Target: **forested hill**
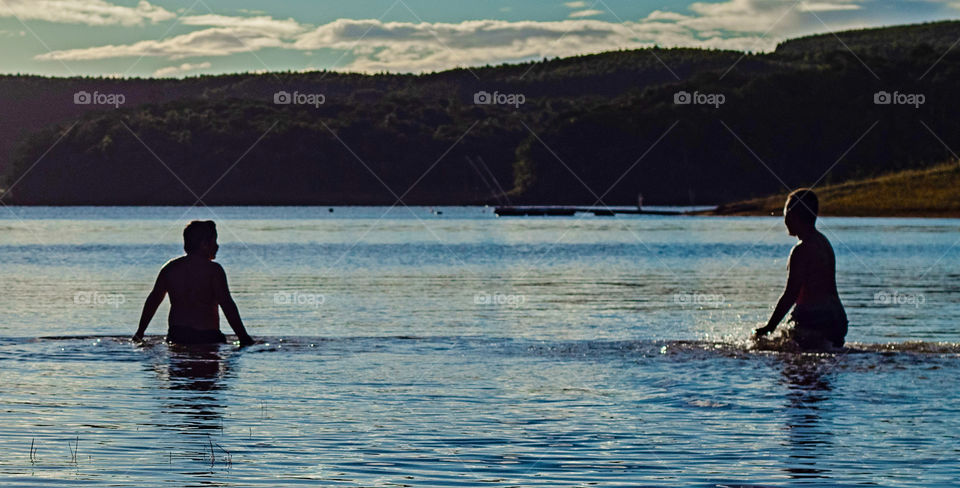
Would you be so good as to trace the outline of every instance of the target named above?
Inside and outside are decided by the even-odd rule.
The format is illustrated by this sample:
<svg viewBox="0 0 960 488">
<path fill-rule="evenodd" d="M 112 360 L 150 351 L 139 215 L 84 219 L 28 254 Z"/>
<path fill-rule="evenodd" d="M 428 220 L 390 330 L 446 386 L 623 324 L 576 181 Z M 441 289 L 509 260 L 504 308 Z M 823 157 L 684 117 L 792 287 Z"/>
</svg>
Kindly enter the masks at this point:
<svg viewBox="0 0 960 488">
<path fill-rule="evenodd" d="M 420 75 L 364 75 L 327 72 L 246 74 L 190 78 L 182 80 L 0 77 L 0 154 L 7 204 L 256 204 L 392 204 L 400 198 L 407 204 L 527 203 L 632 204 L 641 192 L 647 202 L 664 204 L 721 203 L 780 192 L 786 187 L 847 180 L 940 163 L 960 148 L 960 97 L 955 88 L 960 77 L 960 49 L 950 49 L 960 34 L 960 21 L 815 35 L 782 43 L 773 53 L 759 54 L 693 49 L 645 49 Z M 486 104 L 482 91 L 504 103 Z"/>
<path fill-rule="evenodd" d="M 792 39 L 781 43 L 776 50 L 777 54 L 800 54 L 818 52 L 822 53 L 837 50 L 837 45 L 844 47 L 861 56 L 904 57 L 927 54 L 923 51 L 933 51 L 938 57 L 957 46 L 957 26 L 955 21 L 929 23 L 863 29 L 821 34 Z"/>
</svg>

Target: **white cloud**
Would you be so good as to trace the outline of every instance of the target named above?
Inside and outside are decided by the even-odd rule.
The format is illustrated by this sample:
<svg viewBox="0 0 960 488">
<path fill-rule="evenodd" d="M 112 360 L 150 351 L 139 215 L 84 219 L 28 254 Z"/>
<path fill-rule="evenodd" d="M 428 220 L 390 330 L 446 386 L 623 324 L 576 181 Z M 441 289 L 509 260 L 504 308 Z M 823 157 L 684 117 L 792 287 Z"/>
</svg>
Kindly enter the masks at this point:
<svg viewBox="0 0 960 488">
<path fill-rule="evenodd" d="M 548 22 L 528 21 L 513 22 L 496 20 L 466 21 L 458 23 L 407 23 L 341 19 L 307 32 L 295 42 L 294 47 L 306 50 L 325 48 L 350 50 L 355 57 L 349 65 L 339 68 L 366 72 L 389 71 L 424 72 L 463 66 L 472 66 L 542 58 L 600 52 L 620 48 L 639 48 L 659 45 L 682 46 L 698 45 L 706 47 L 730 49 L 757 47 L 754 37 L 698 37 L 688 28 L 672 22 L 636 22 L 616 23 L 585 19 Z M 776 42 L 771 40 L 766 47 L 772 48 Z"/>
<path fill-rule="evenodd" d="M 678 22 L 683 25 L 694 30 L 710 30 L 719 29 L 734 32 L 764 32 L 780 24 L 785 25 L 796 18 L 796 12 L 798 3 L 790 1 L 750 0 L 730 0 L 718 3 L 695 2 L 688 7 L 695 15 Z"/>
<path fill-rule="evenodd" d="M 114 58 L 148 56 L 163 57 L 173 60 L 196 57 L 223 56 L 240 52 L 253 51 L 265 48 L 283 46 L 283 42 L 279 37 L 243 28 L 217 27 L 201 30 L 160 40 L 146 40 L 127 45 L 109 45 L 85 48 L 54 51 L 36 56 L 37 60 L 93 60 Z"/>
<path fill-rule="evenodd" d="M 618 23 L 578 18 L 552 22 L 480 20 L 455 23 L 385 23 L 374 20 L 339 20 L 319 27 L 300 36 L 293 45 L 300 49 L 316 50 L 324 47 L 351 51 L 352 59 L 346 66 L 333 68 L 368 72 L 387 71 L 419 72 L 488 64 L 601 52 L 611 50 L 649 47 L 653 45 L 758 51 L 772 50 L 778 42 L 788 37 L 828 30 L 817 17 L 800 10 L 794 0 L 727 0 L 715 3 L 695 2 L 684 12 L 654 11 L 643 19 Z M 857 8 L 863 0 L 821 0 L 813 5 L 829 23 L 829 12 Z M 861 27 L 847 21 L 830 25 L 830 29 Z M 567 2 L 569 8 L 584 8 L 588 2 Z"/>
<path fill-rule="evenodd" d="M 758 43 L 752 50 L 764 49 L 759 37 L 765 39 L 769 37 L 783 39 L 794 36 L 850 28 L 863 27 L 862 23 L 848 20 L 835 23 L 827 21 L 829 17 L 811 15 L 812 12 L 822 12 L 826 15 L 835 12 L 860 9 L 860 4 L 869 0 L 824 0 L 816 2 L 785 0 L 727 0 L 718 3 L 698 2 L 690 4 L 688 9 L 693 15 L 688 15 L 658 11 L 651 13 L 646 20 L 670 20 L 695 32 L 724 31 L 728 33 L 754 34 L 758 39 Z M 827 27 L 820 21 L 825 20 Z"/>
<path fill-rule="evenodd" d="M 824 12 L 821 19 L 831 20 L 830 13 L 858 9 L 865 0 L 821 0 L 810 4 L 804 12 L 794 0 L 728 0 L 711 3 L 701 1 L 690 4 L 686 12 L 654 11 L 643 19 L 618 23 L 577 18 L 554 22 L 478 20 L 455 23 L 386 23 L 375 20 L 358 20 L 342 19 L 318 27 L 301 35 L 294 44 L 296 48 L 308 50 L 327 48 L 348 50 L 354 56 L 347 66 L 334 68 L 369 72 L 386 71 L 422 72 L 459 67 L 601 52 L 611 50 L 649 47 L 653 45 L 760 51 L 772 50 L 778 42 L 788 37 L 862 26 L 853 21 L 829 22 L 829 28 L 809 12 Z M 567 2 L 569 8 L 584 8 L 587 2 Z"/>
<path fill-rule="evenodd" d="M 432 48 L 447 47 L 453 49 L 464 49 L 517 46 L 523 43 L 558 40 L 566 34 L 572 38 L 599 41 L 615 35 L 630 35 L 626 25 L 592 20 L 576 20 L 545 22 L 531 21 L 471 20 L 458 23 L 425 23 L 383 22 L 371 19 L 360 20 L 340 19 L 321 26 L 299 37 L 294 46 L 300 49 L 369 47 Z"/>
<path fill-rule="evenodd" d="M 157 22 L 174 18 L 175 14 L 161 7 L 153 5 L 145 0 L 141 0 L 135 7 L 117 5 L 101 0 L 2 0 L 0 4 L 0 17 L 16 17 L 23 21 L 37 20 L 60 23 L 83 24 L 94 26 L 109 25 L 117 25 L 130 26 L 141 25 L 145 22 Z"/>
<path fill-rule="evenodd" d="M 680 21 L 685 20 L 691 18 L 690 16 L 681 14 L 680 13 L 660 11 L 661 10 L 655 10 L 647 16 L 646 20 L 651 21 Z"/>
<path fill-rule="evenodd" d="M 213 14 L 188 16 L 181 19 L 181 23 L 185 25 L 216 27 L 226 27 L 253 31 L 284 38 L 290 38 L 305 30 L 304 26 L 292 18 L 284 20 L 274 19 L 268 16 L 246 17 L 238 17 Z"/>
<path fill-rule="evenodd" d="M 221 56 L 267 48 L 295 49 L 306 52 L 328 50 L 347 52 L 347 65 L 330 68 L 366 72 L 388 71 L 417 72 L 601 52 L 610 50 L 641 48 L 656 45 L 763 51 L 772 49 L 782 39 L 793 36 L 861 26 L 830 15 L 858 9 L 865 0 L 819 0 L 806 3 L 789 0 L 725 0 L 713 3 L 702 1 L 691 3 L 684 12 L 655 10 L 645 18 L 624 22 L 610 22 L 586 18 L 603 12 L 587 8 L 587 2 L 573 1 L 563 4 L 574 10 L 569 19 L 556 21 L 467 20 L 455 23 L 388 22 L 372 19 L 341 19 L 315 27 L 308 27 L 292 19 L 277 19 L 267 16 L 192 15 L 180 19 L 184 25 L 198 27 L 196 31 L 160 40 L 146 40 L 124 45 L 110 45 L 61 50 L 35 56 L 41 60 L 92 60 L 122 57 L 151 56 L 173 60 Z M 203 65 L 186 63 L 157 70 L 171 74 L 185 66 Z M 149 12 L 152 6 L 143 0 L 135 10 Z M 87 4 L 103 4 L 102 0 L 90 0 Z M 35 0 L 41 3 L 54 0 Z"/>
<path fill-rule="evenodd" d="M 846 2 L 803 2 L 800 6 L 800 10 L 808 12 L 823 12 L 849 10 L 857 10 L 862 7 L 858 4 Z"/>
<path fill-rule="evenodd" d="M 195 64 L 185 63 L 178 66 L 173 66 L 161 68 L 155 71 L 153 75 L 155 77 L 172 77 L 188 73 L 210 68 L 212 64 L 209 62 L 204 62 Z"/>
<path fill-rule="evenodd" d="M 570 18 L 582 18 L 594 16 L 599 15 L 604 13 L 604 11 L 593 9 L 587 9 L 571 12 L 569 15 Z"/>
<path fill-rule="evenodd" d="M 125 57 L 153 56 L 167 58 L 173 60 L 196 57 L 223 56 L 246 51 L 254 51 L 266 48 L 284 46 L 286 42 L 294 39 L 307 28 L 293 19 L 280 20 L 265 16 L 251 17 L 238 17 L 210 14 L 183 17 L 179 20 L 184 25 L 204 27 L 208 28 L 160 40 L 146 40 L 127 45 L 110 45 L 54 51 L 35 57 L 40 60 L 92 60 Z"/>
</svg>

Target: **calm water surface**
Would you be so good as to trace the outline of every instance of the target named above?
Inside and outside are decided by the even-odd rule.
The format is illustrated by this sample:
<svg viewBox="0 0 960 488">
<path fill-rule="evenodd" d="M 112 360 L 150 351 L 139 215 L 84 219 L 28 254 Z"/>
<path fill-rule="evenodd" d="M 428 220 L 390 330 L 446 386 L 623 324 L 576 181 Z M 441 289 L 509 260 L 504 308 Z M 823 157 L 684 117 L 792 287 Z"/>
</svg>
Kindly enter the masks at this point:
<svg viewBox="0 0 960 488">
<path fill-rule="evenodd" d="M 794 241 L 784 233 L 781 219 L 645 217 L 495 218 L 488 208 L 218 208 L 6 208 L 0 209 L 0 385 L 0 484 L 28 486 L 204 486 L 585 485 L 948 486 L 960 480 L 960 287 L 960 219 L 824 219 L 821 226 L 837 250 L 839 287 L 851 322 L 847 352 L 820 355 L 754 350 L 745 338 L 767 316 L 785 281 L 785 260 Z M 162 263 L 181 252 L 180 232 L 186 219 L 215 218 L 220 230 L 220 256 L 249 331 L 263 342 L 249 348 L 181 349 L 164 344 L 166 304 L 153 321 L 145 347 L 129 343 L 144 299 Z"/>
</svg>

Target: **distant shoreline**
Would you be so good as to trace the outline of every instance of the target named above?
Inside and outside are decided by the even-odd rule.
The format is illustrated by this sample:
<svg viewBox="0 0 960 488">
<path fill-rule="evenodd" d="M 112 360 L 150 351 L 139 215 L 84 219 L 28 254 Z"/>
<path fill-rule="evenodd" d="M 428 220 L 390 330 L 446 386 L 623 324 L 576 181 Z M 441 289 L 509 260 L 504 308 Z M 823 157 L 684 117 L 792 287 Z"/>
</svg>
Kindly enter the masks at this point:
<svg viewBox="0 0 960 488">
<path fill-rule="evenodd" d="M 960 219 L 960 211 L 951 211 L 947 212 L 915 210 L 904 210 L 899 212 L 866 214 L 864 213 L 850 213 L 850 214 L 834 212 L 824 213 L 822 217 L 876 218 L 900 218 L 933 219 L 943 218 L 950 219 Z M 718 211 L 691 214 L 695 215 L 721 217 L 782 217 L 782 213 L 774 212 L 764 213 L 760 211 L 752 211 L 744 210 L 742 211 L 732 211 L 728 212 Z"/>
<path fill-rule="evenodd" d="M 960 162 L 949 162 L 925 168 L 905 170 L 871 178 L 850 181 L 816 188 L 821 204 L 821 216 L 908 218 L 960 218 Z M 740 201 L 721 205 L 709 214 L 724 216 L 760 216 L 781 215 L 786 193 L 771 196 Z"/>
<path fill-rule="evenodd" d="M 782 217 L 782 203 L 777 203 L 775 207 L 763 206 L 759 203 L 782 202 L 780 196 L 719 205 L 714 209 L 682 211 L 673 217 Z M 828 217 L 876 218 L 960 219 L 960 209 L 896 209 L 888 211 L 867 213 L 853 211 L 846 213 L 841 209 L 827 207 L 821 216 Z M 388 208 L 392 205 L 381 204 L 261 204 L 227 204 L 197 205 L 197 209 L 210 208 L 303 208 L 334 209 L 361 208 Z M 174 208 L 191 207 L 186 204 L 148 204 L 100 205 L 60 205 L 54 204 L 6 205 L 10 208 L 133 208 Z M 423 209 L 438 208 L 487 208 L 492 215 L 497 205 L 472 204 L 446 204 L 411 204 L 406 207 Z M 646 205 L 643 209 L 652 210 L 668 210 L 690 208 L 686 205 Z M 538 205 L 542 207 L 581 207 L 574 205 L 556 204 L 558 205 Z M 503 216 L 503 218 L 535 218 L 538 216 Z M 559 216 L 543 216 L 543 218 L 556 218 Z M 396 205 L 397 209 L 402 209 L 403 205 Z M 620 208 L 624 206 L 611 206 L 611 208 Z M 598 210 L 605 207 L 595 206 Z"/>
<path fill-rule="evenodd" d="M 891 218 L 960 218 L 960 162 L 953 161 L 920 169 L 910 169 L 875 177 L 816 187 L 821 203 L 821 215 L 838 217 Z M 372 201 L 374 202 L 326 203 L 309 202 L 297 203 L 273 203 L 269 202 L 194 204 L 199 207 L 310 207 L 331 209 L 355 207 L 464 207 L 489 208 L 491 213 L 499 207 L 521 208 L 525 207 L 582 209 L 617 209 L 619 213 L 636 213 L 635 206 L 610 204 L 606 205 L 586 205 L 574 203 L 528 203 L 503 204 L 492 202 L 428 202 L 396 203 L 392 201 Z M 675 212 L 677 217 L 690 216 L 781 216 L 785 193 L 715 205 L 644 205 L 643 210 Z M 192 203 L 145 203 L 139 204 L 65 204 L 51 203 L 29 204 L 8 204 L 9 207 L 55 208 L 76 207 L 189 207 Z M 520 217 L 523 215 L 505 215 L 509 217 Z"/>
</svg>

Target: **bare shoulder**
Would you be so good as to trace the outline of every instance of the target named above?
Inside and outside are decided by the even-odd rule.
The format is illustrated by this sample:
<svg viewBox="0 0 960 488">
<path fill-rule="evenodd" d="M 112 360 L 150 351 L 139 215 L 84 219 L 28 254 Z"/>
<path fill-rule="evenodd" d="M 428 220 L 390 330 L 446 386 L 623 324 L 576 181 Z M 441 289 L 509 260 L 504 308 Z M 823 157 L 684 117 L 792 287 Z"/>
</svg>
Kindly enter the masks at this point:
<svg viewBox="0 0 960 488">
<path fill-rule="evenodd" d="M 161 273 L 174 269 L 181 266 L 186 256 L 181 256 L 176 258 L 171 259 L 164 264 L 161 269 Z"/>
<path fill-rule="evenodd" d="M 832 249 L 832 245 L 829 239 L 823 233 L 818 231 L 817 235 L 818 234 L 821 245 L 826 248 L 831 249 Z"/>
<path fill-rule="evenodd" d="M 792 249 L 789 258 L 788 267 L 795 266 L 802 266 L 808 259 L 810 244 L 800 240 Z"/>
<path fill-rule="evenodd" d="M 224 268 L 220 264 L 215 261 L 209 261 L 205 264 L 211 274 L 215 277 L 220 278 L 225 278 L 226 274 Z"/>
<path fill-rule="evenodd" d="M 803 241 L 801 241 L 796 244 L 793 247 L 790 255 L 791 259 L 797 259 L 802 258 L 803 255 L 807 253 L 810 246 L 810 244 Z"/>
</svg>

